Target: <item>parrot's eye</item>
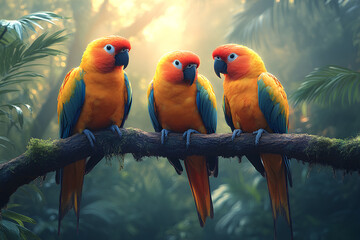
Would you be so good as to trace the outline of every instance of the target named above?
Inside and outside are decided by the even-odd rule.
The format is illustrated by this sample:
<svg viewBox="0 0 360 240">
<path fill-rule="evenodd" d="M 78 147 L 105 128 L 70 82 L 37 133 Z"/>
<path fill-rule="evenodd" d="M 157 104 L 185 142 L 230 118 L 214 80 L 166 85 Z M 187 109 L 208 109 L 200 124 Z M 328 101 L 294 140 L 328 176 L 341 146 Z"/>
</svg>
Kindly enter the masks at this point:
<svg viewBox="0 0 360 240">
<path fill-rule="evenodd" d="M 121 52 L 129 52 L 129 49 L 125 48 L 121 49 Z"/>
<path fill-rule="evenodd" d="M 222 60 L 219 56 L 215 56 L 214 59 L 215 60 Z"/>
<path fill-rule="evenodd" d="M 195 64 L 190 64 L 186 66 L 186 68 L 190 68 L 194 66 L 195 66 L 196 69 L 197 67 L 197 65 Z"/>
<path fill-rule="evenodd" d="M 107 44 L 104 48 L 104 50 L 110 54 L 112 54 L 112 56 L 115 52 L 115 48 L 110 44 Z"/>
<path fill-rule="evenodd" d="M 178 60 L 174 60 L 173 63 L 174 66 L 179 69 L 182 69 L 182 65 L 180 61 Z"/>
<path fill-rule="evenodd" d="M 238 56 L 237 54 L 233 53 L 231 53 L 228 57 L 228 62 L 231 62 L 235 60 Z"/>
</svg>

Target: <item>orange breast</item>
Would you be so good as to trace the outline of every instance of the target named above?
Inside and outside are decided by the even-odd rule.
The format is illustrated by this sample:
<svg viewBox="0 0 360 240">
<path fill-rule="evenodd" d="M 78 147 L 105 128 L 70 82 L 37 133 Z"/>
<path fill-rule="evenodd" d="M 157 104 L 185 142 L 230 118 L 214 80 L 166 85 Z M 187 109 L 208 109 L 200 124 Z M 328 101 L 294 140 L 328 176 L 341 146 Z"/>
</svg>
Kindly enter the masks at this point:
<svg viewBox="0 0 360 240">
<path fill-rule="evenodd" d="M 154 83 L 154 97 L 156 109 L 158 115 L 159 123 L 161 124 L 162 128 L 176 132 L 183 132 L 191 128 L 198 131 L 202 133 L 207 133 L 203 123 L 200 115 L 197 108 L 196 101 L 196 82 L 190 86 L 186 84 L 183 85 L 170 83 L 165 81 L 157 81 L 155 78 Z"/>
<path fill-rule="evenodd" d="M 257 130 L 260 128 L 268 129 L 268 125 L 264 116 L 259 107 L 258 99 L 257 80 L 256 78 L 252 79 L 230 80 L 225 79 L 224 84 L 224 95 L 227 97 L 231 111 L 232 117 L 233 122 L 236 129 L 241 129 L 246 132 L 252 132 Z"/>
<path fill-rule="evenodd" d="M 110 126 L 113 124 L 120 125 L 122 121 L 124 113 L 124 103 L 127 98 L 125 89 L 124 74 L 123 70 L 116 70 L 108 74 L 91 73 L 86 73 L 84 79 L 86 87 L 86 92 L 84 105 L 75 129 L 75 131 L 80 132 L 86 128 L 94 130 L 105 128 Z"/>
</svg>

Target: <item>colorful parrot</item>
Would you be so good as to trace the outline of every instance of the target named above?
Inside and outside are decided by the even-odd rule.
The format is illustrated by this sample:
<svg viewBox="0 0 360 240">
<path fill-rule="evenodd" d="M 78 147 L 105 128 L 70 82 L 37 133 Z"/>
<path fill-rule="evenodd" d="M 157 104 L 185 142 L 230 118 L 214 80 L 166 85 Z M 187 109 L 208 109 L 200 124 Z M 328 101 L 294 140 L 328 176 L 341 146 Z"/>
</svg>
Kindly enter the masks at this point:
<svg viewBox="0 0 360 240">
<path fill-rule="evenodd" d="M 211 84 L 206 78 L 198 73 L 197 69 L 200 63 L 199 57 L 190 51 L 175 51 L 166 54 L 161 58 L 157 66 L 153 80 L 150 84 L 147 92 L 148 100 L 148 109 L 153 126 L 156 132 L 161 132 L 161 143 L 163 144 L 169 132 L 184 133 L 184 138 L 186 138 L 186 146 L 190 145 L 190 135 L 195 132 L 205 134 L 215 133 L 217 124 L 216 98 Z M 200 224 L 203 227 L 208 216 L 213 217 L 213 210 L 209 182 L 209 175 L 217 176 L 218 170 L 218 157 L 190 156 L 185 158 L 184 163 L 190 186 L 194 199 Z M 178 158 L 170 158 L 169 161 L 173 166 L 179 175 L 182 173 L 183 169 Z"/>
<path fill-rule="evenodd" d="M 214 67 L 216 73 L 220 78 L 220 73 L 224 74 L 225 78 L 223 85 L 224 89 L 223 106 L 225 117 L 227 123 L 233 131 L 233 138 L 237 136 L 242 132 L 256 132 L 256 137 L 255 144 L 258 144 L 262 132 L 287 133 L 289 121 L 289 108 L 286 94 L 283 87 L 277 78 L 271 74 L 267 72 L 264 64 L 260 56 L 252 50 L 244 46 L 233 44 L 227 44 L 218 47 L 213 51 Z M 266 176 L 273 213 L 275 233 L 276 239 L 276 220 L 279 213 L 284 215 L 290 227 L 291 234 L 291 238 L 293 238 L 292 226 L 288 194 L 288 182 L 292 186 L 290 167 L 289 161 L 285 155 L 269 154 L 254 154 L 246 156 L 248 159 L 261 174 Z"/>
<path fill-rule="evenodd" d="M 95 138 L 91 131 L 100 129 L 109 128 L 121 137 L 121 133 L 119 127 L 122 128 L 130 110 L 132 101 L 132 92 L 130 83 L 124 70 L 128 64 L 129 58 L 130 43 L 127 39 L 117 36 L 110 36 L 93 40 L 87 47 L 83 55 L 80 66 L 69 71 L 65 78 L 59 91 L 57 113 L 58 113 L 59 131 L 60 138 L 66 138 L 76 133 L 84 133 L 87 137 L 91 145 L 94 146 Z M 59 211 L 59 223 L 58 232 L 60 233 L 61 220 L 69 210 L 73 207 L 77 218 L 77 229 L 79 224 L 79 217 L 81 196 L 86 164 L 86 158 L 66 166 L 62 169 L 57 171 L 56 178 L 57 182 L 61 184 Z"/>
</svg>

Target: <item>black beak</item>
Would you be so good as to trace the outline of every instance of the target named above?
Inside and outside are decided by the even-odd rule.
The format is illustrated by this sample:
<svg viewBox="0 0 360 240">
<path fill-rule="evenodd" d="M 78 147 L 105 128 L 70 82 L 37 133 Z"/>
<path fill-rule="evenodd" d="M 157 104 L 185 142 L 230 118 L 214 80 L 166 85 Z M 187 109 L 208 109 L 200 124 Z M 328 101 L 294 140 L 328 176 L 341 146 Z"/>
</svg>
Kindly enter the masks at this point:
<svg viewBox="0 0 360 240">
<path fill-rule="evenodd" d="M 115 55 L 115 65 L 118 66 L 124 66 L 123 68 L 124 70 L 127 66 L 129 61 L 129 57 L 128 50 L 124 50 L 126 51 L 122 51 Z"/>
<path fill-rule="evenodd" d="M 197 68 L 196 64 L 190 64 L 183 70 L 184 80 L 186 80 L 190 81 L 190 85 L 192 85 L 195 79 L 196 75 L 196 66 Z"/>
<path fill-rule="evenodd" d="M 216 75 L 220 78 L 221 78 L 220 73 L 226 74 L 228 73 L 227 70 L 227 65 L 223 60 L 219 59 L 215 59 L 214 64 L 214 68 Z"/>
</svg>

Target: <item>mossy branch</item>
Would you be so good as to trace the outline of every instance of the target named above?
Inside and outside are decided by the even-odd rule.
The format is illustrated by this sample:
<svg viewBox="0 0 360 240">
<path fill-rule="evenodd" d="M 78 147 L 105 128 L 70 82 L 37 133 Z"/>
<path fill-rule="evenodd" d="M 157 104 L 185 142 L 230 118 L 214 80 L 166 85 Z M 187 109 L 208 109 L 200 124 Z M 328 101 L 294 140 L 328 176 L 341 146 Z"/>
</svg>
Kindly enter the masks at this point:
<svg viewBox="0 0 360 240">
<path fill-rule="evenodd" d="M 147 132 L 137 129 L 122 129 L 122 138 L 108 130 L 95 132 L 96 142 L 96 147 L 92 149 L 84 134 L 78 134 L 66 139 L 51 141 L 47 140 L 31 139 L 26 152 L 10 161 L 0 165 L 0 208 L 4 207 L 8 201 L 11 194 L 15 192 L 17 188 L 47 173 L 63 167 L 72 162 L 92 156 L 88 169 L 90 171 L 92 167 L 106 155 L 119 155 L 130 153 L 137 159 L 150 156 L 183 158 L 189 155 L 199 155 L 231 157 L 245 155 L 251 153 L 270 153 L 285 154 L 289 157 L 313 164 L 320 164 L 347 171 L 360 171 L 360 137 L 347 140 L 342 140 L 303 134 L 268 134 L 264 133 L 258 146 L 255 146 L 255 135 L 248 133 L 243 133 L 232 142 L 230 134 L 212 134 L 208 135 L 198 134 L 193 134 L 191 138 L 191 144 L 187 150 L 182 134 L 170 133 L 164 145 L 160 145 L 160 133 Z"/>
</svg>

